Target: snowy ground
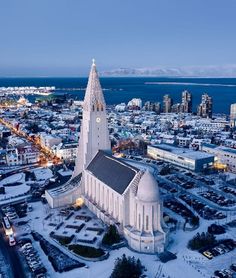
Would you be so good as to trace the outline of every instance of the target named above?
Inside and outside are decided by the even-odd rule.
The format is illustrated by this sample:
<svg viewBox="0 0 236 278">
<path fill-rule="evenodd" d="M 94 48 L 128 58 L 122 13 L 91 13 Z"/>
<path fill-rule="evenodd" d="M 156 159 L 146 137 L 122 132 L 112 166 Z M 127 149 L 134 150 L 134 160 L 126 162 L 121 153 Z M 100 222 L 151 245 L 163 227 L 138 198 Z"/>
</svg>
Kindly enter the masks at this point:
<svg viewBox="0 0 236 278">
<path fill-rule="evenodd" d="M 0 182 L 0 186 L 4 186 L 10 184 L 16 183 L 16 182 L 20 183 L 24 183 L 25 181 L 25 174 L 23 173 L 17 173 L 19 174 L 15 174 L 8 177 L 4 179 Z"/>
<path fill-rule="evenodd" d="M 23 194 L 29 191 L 30 187 L 26 184 L 25 179 L 25 174 L 23 173 L 19 173 L 10 176 L 4 179 L 0 182 L 0 186 L 3 186 L 9 184 L 20 183 L 19 185 L 5 186 L 5 194 L 1 194 L 0 197 L 0 201 L 6 200 L 7 199 L 12 198 L 21 194 Z"/>
<path fill-rule="evenodd" d="M 95 247 L 99 245 L 104 233 L 98 235 L 96 231 L 90 231 L 86 229 L 91 228 L 103 228 L 104 230 L 105 226 L 102 221 L 89 211 L 86 207 L 78 211 L 74 211 L 74 213 L 67 221 L 65 216 L 60 215 L 60 209 L 50 209 L 48 205 L 44 205 L 40 202 L 32 203 L 33 211 L 23 220 L 29 220 L 29 225 L 24 227 L 20 227 L 17 229 L 19 233 L 24 233 L 30 231 L 31 229 L 36 231 L 43 235 L 45 238 L 49 238 L 49 232 L 54 231 L 56 235 L 63 236 L 67 236 L 76 235 L 72 242 L 73 243 L 77 243 L 77 239 L 81 239 L 92 240 L 96 235 L 97 239 L 95 243 L 90 245 Z M 70 225 L 80 226 L 82 224 L 86 224 L 83 228 L 79 233 L 75 233 L 75 229 L 67 227 L 65 226 Z M 87 216 L 92 218 L 87 222 L 80 219 L 76 219 L 76 216 Z M 63 221 L 64 224 L 57 230 L 54 228 Z M 48 215 L 48 219 L 45 219 Z M 78 242 L 80 244 L 84 243 Z"/>
<path fill-rule="evenodd" d="M 61 169 L 57 172 L 62 176 L 64 177 L 67 176 L 71 176 L 73 173 L 73 171 L 68 169 L 68 170 Z"/>
<path fill-rule="evenodd" d="M 42 181 L 48 180 L 53 177 L 53 175 L 52 171 L 48 168 L 38 167 L 40 168 L 33 169 L 32 171 L 34 174 L 37 181 L 39 181 L 44 180 Z"/>
<path fill-rule="evenodd" d="M 209 221 L 201 220 L 201 224 L 199 229 L 191 232 L 184 232 L 181 230 L 171 233 L 170 239 L 171 239 L 168 250 L 177 254 L 177 259 L 164 264 L 159 261 L 156 255 L 147 255 L 134 252 L 125 247 L 118 250 L 111 251 L 108 259 L 100 262 L 91 262 L 79 260 L 85 262 L 88 268 L 80 268 L 64 273 L 55 273 L 50 263 L 38 244 L 39 243 L 35 243 L 44 264 L 47 268 L 52 278 L 85 277 L 108 278 L 110 275 L 114 266 L 115 259 L 123 254 L 139 258 L 147 270 L 145 273 L 148 277 L 153 278 L 167 277 L 172 278 L 198 278 L 203 277 L 210 278 L 216 269 L 229 268 L 230 264 L 235 261 L 236 254 L 236 250 L 217 257 L 212 260 L 207 259 L 197 252 L 187 249 L 187 242 L 198 232 L 206 231 L 208 226 L 215 221 Z M 103 223 L 98 219 L 86 208 L 76 212 L 67 222 L 63 217 L 58 215 L 59 210 L 51 210 L 48 205 L 44 205 L 40 202 L 32 203 L 33 211 L 27 216 L 29 224 L 22 227 L 16 227 L 16 235 L 19 236 L 23 233 L 29 232 L 35 230 L 44 236 L 50 242 L 55 245 L 74 258 L 76 257 L 63 247 L 62 247 L 49 237 L 50 231 L 54 230 L 56 226 L 50 226 L 49 223 L 53 223 L 57 224 L 63 220 L 66 222 L 56 233 L 62 233 L 66 230 L 68 236 L 74 231 L 64 226 L 69 224 L 76 225 L 83 223 L 83 220 L 76 220 L 75 215 L 81 215 L 83 211 L 86 215 L 94 217 L 86 225 L 76 237 L 88 239 L 97 233 L 85 231 L 87 227 L 103 227 Z M 229 228 L 226 235 L 222 235 L 221 238 L 232 238 L 236 239 L 236 228 Z M 225 224 L 226 219 L 217 222 Z M 45 216 L 52 214 L 46 221 Z M 97 247 L 99 240 L 95 244 Z M 13 222 L 16 223 L 18 219 Z"/>
</svg>

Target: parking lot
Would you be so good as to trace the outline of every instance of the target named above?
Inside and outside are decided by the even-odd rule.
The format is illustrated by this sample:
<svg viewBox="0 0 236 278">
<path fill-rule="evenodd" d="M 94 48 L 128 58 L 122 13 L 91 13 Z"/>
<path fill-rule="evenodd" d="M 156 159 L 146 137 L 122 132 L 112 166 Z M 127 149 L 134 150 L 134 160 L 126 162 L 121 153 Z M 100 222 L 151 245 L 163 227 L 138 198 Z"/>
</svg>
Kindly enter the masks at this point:
<svg viewBox="0 0 236 278">
<path fill-rule="evenodd" d="M 220 206 L 229 207 L 229 206 L 233 206 L 235 205 L 235 201 L 232 199 L 228 199 L 223 196 L 218 194 L 215 192 L 211 190 L 207 190 L 207 191 L 202 192 L 199 194 L 203 197 Z"/>
<path fill-rule="evenodd" d="M 18 218 L 22 218 L 27 216 L 27 212 L 30 211 L 31 211 L 32 207 L 33 206 L 29 205 L 25 202 L 21 202 L 21 203 L 10 205 L 2 206 L 1 209 L 2 213 L 6 216 L 12 221 Z"/>
<path fill-rule="evenodd" d="M 46 277 L 46 273 L 47 271 L 40 258 L 37 252 L 34 248 L 30 240 L 21 240 L 19 243 L 20 247 L 21 245 L 20 251 L 21 253 L 24 257 L 32 274 L 37 278 L 41 278 Z"/>
<path fill-rule="evenodd" d="M 178 191 L 178 189 L 172 187 L 168 184 L 164 182 L 159 182 L 159 184 L 158 184 L 161 189 L 165 190 L 165 193 L 177 193 Z"/>
<path fill-rule="evenodd" d="M 236 246 L 236 241 L 235 241 L 231 239 L 224 239 L 226 240 L 221 240 L 219 241 L 215 244 L 213 246 L 204 248 L 198 252 L 204 254 L 202 255 L 209 259 L 213 259 L 213 258 L 227 253 L 234 250 Z"/>
<path fill-rule="evenodd" d="M 232 263 L 229 268 L 225 268 L 218 270 L 214 271 L 214 276 L 211 277 L 213 278 L 231 278 L 235 277 L 236 273 L 236 263 Z"/>
<path fill-rule="evenodd" d="M 236 196 L 236 189 L 228 186 L 224 186 L 220 188 L 220 189 L 226 193 L 229 193 L 235 196 Z"/>
<path fill-rule="evenodd" d="M 194 218 L 195 216 L 192 211 L 191 211 L 181 203 L 178 200 L 174 199 L 170 199 L 172 200 L 168 200 L 164 201 L 164 206 L 169 209 L 171 210 L 177 214 L 181 216 L 185 219 L 187 219 Z"/>
<path fill-rule="evenodd" d="M 206 205 L 206 204 L 197 199 L 192 196 L 185 194 L 183 194 L 178 197 L 181 199 L 194 209 L 201 217 L 207 220 L 223 219 L 227 216 L 223 213 Z"/>
<path fill-rule="evenodd" d="M 173 176 L 169 176 L 168 179 L 174 183 L 178 185 L 182 188 L 187 189 L 191 189 L 195 187 L 196 187 L 196 183 L 194 181 L 190 181 L 183 177 L 184 176 L 171 175 Z"/>
</svg>

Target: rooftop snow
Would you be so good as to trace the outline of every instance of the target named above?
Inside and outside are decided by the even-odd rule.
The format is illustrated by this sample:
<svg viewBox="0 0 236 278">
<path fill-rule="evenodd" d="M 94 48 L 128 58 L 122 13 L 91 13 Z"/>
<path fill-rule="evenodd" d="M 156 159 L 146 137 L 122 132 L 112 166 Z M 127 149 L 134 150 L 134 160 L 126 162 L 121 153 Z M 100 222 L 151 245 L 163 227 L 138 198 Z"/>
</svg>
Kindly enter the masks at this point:
<svg viewBox="0 0 236 278">
<path fill-rule="evenodd" d="M 189 149 L 176 147 L 171 145 L 165 144 L 159 144 L 152 147 L 156 148 L 173 153 L 177 155 L 179 155 L 188 158 L 193 159 L 195 160 L 208 158 L 213 157 L 213 155 L 205 153 L 205 152 L 198 151 L 194 151 Z"/>
</svg>

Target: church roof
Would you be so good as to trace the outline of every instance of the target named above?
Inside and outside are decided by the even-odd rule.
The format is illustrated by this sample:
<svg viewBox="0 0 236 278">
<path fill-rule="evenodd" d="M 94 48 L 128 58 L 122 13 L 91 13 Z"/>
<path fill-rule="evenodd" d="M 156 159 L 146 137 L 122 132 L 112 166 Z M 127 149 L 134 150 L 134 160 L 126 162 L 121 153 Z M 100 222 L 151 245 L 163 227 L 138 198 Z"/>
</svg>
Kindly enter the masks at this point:
<svg viewBox="0 0 236 278">
<path fill-rule="evenodd" d="M 86 169 L 91 172 L 94 176 L 114 190 L 119 194 L 123 194 L 126 189 L 135 176 L 140 170 L 110 155 L 103 151 L 99 150 L 95 157 L 90 163 Z"/>
<path fill-rule="evenodd" d="M 48 194 L 52 197 L 63 196 L 61 195 L 66 195 L 71 191 L 78 187 L 78 183 L 79 184 L 81 180 L 82 174 L 79 174 L 79 175 L 71 179 L 67 182 L 58 187 L 51 189 L 47 190 Z"/>
</svg>

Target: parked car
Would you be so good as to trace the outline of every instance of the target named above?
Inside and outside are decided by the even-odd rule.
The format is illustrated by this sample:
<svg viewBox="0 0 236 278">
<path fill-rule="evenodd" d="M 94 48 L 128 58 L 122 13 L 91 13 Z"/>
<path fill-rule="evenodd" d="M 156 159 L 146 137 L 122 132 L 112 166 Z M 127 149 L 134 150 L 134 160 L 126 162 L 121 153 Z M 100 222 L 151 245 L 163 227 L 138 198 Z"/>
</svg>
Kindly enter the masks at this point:
<svg viewBox="0 0 236 278">
<path fill-rule="evenodd" d="M 204 250 L 203 255 L 209 259 L 212 259 L 214 257 L 212 253 L 209 251 L 205 251 Z"/>
<path fill-rule="evenodd" d="M 13 234 L 10 234 L 9 237 L 9 245 L 12 246 L 16 245 L 16 242 Z"/>
</svg>

